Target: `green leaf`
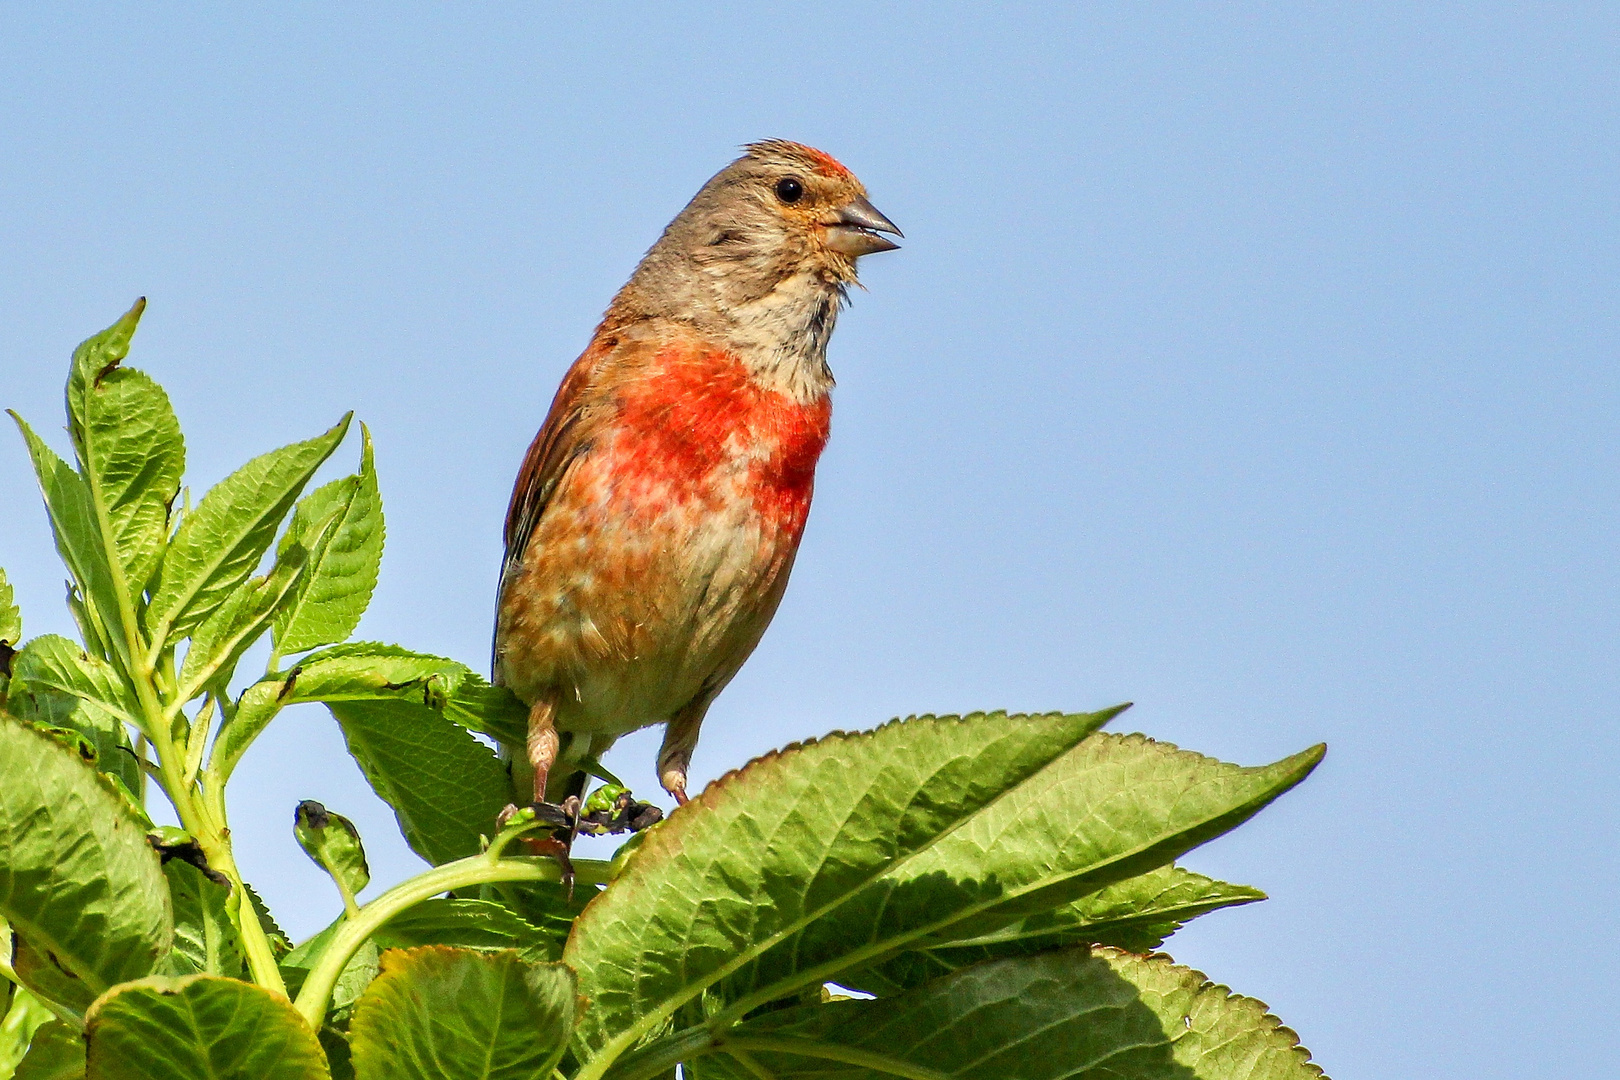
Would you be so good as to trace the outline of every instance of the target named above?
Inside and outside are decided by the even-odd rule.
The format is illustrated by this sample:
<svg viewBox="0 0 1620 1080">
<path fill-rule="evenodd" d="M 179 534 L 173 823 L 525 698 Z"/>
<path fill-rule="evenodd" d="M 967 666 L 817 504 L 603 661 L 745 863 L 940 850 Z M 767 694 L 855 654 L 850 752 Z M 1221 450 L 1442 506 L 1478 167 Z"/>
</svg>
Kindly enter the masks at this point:
<svg viewBox="0 0 1620 1080">
<path fill-rule="evenodd" d="M 17 931 L 13 938 L 12 966 L 20 983 L 40 999 L 47 1002 L 55 1013 L 76 1023 L 81 1023 L 84 1014 L 94 1000 L 95 995 L 85 982 L 65 969 L 47 949 L 37 949 Z"/>
<path fill-rule="evenodd" d="M 249 581 L 236 588 L 194 632 L 180 675 L 180 698 L 188 701 L 210 683 L 224 683 L 228 680 L 241 656 L 266 630 L 281 603 L 294 589 L 305 571 L 308 552 L 299 544 L 281 552 L 270 574 Z"/>
<path fill-rule="evenodd" d="M 311 653 L 288 672 L 264 681 L 276 683 L 276 695 L 283 705 L 305 702 L 364 701 L 415 701 L 439 712 L 461 726 L 497 737 L 515 737 L 520 744 L 526 738 L 527 710 L 506 688 L 493 687 L 461 662 L 382 643 L 353 642 Z"/>
<path fill-rule="evenodd" d="M 66 583 L 64 601 L 73 619 L 87 650 L 95 655 L 103 657 L 115 655 L 107 643 L 98 617 L 93 616 L 74 582 L 70 581 Z"/>
<path fill-rule="evenodd" d="M 48 447 L 15 412 L 11 413 L 29 449 L 52 526 L 57 549 L 87 603 L 80 612 L 89 619 L 97 642 L 109 644 L 127 661 L 128 653 L 118 598 L 89 486 L 82 477 Z"/>
<path fill-rule="evenodd" d="M 0 646 L 9 646 L 14 647 L 22 641 L 22 625 L 20 611 L 15 602 L 13 588 L 9 582 L 3 569 L 0 569 Z"/>
<path fill-rule="evenodd" d="M 16 987 L 9 979 L 0 978 L 0 1078 L 10 1078 L 33 1042 L 41 1040 L 41 1029 L 52 1023 L 59 1023 L 45 1005 L 27 991 Z M 0 923 L 0 956 L 10 952 L 10 935 Z"/>
<path fill-rule="evenodd" d="M 303 701 L 418 701 L 465 728 L 487 734 L 503 742 L 522 745 L 526 739 L 528 709 L 506 688 L 493 686 L 461 662 L 381 643 L 359 642 L 336 646 L 310 655 L 297 666 L 294 685 L 284 689 L 284 704 Z"/>
<path fill-rule="evenodd" d="M 166 393 L 145 373 L 119 367 L 146 303 L 142 298 L 118 323 L 81 344 L 75 351 L 66 392 L 70 429 L 83 473 L 94 498 L 105 511 L 105 531 L 111 541 L 132 595 L 139 595 L 158 566 L 168 534 L 171 505 L 179 490 L 185 464 L 185 449 L 180 427 Z"/>
<path fill-rule="evenodd" d="M 198 868 L 180 859 L 172 859 L 162 866 L 169 885 L 174 912 L 175 936 L 173 949 L 158 967 L 158 974 L 174 976 L 209 974 L 245 979 L 249 977 L 245 956 L 237 930 L 228 913 L 229 886 L 205 876 Z"/>
<path fill-rule="evenodd" d="M 381 974 L 357 1004 L 350 1030 L 356 1080 L 527 1080 L 549 1077 L 564 1053 L 575 1019 L 575 982 L 572 971 L 560 964 L 527 964 L 511 953 L 492 954 L 438 947 L 385 952 Z"/>
<path fill-rule="evenodd" d="M 464 727 L 488 735 L 507 746 L 522 747 L 526 742 L 529 709 L 507 687 L 491 685 L 475 673 L 468 671 L 448 697 L 444 707 L 444 715 Z"/>
<path fill-rule="evenodd" d="M 379 643 L 351 643 L 316 652 L 285 673 L 275 674 L 247 688 L 239 698 L 235 714 L 222 728 L 211 753 L 210 768 L 221 776 L 228 776 L 252 742 L 283 707 L 299 703 L 345 701 L 416 701 L 432 707 L 443 707 L 447 687 L 453 688 L 470 673 L 464 664 Z"/>
<path fill-rule="evenodd" d="M 278 960 L 285 956 L 291 949 L 290 940 L 284 931 L 277 924 L 265 903 L 253 886 L 244 881 L 243 889 L 256 917 L 269 940 L 272 950 Z"/>
<path fill-rule="evenodd" d="M 22 627 L 20 611 L 14 601 L 14 593 L 3 569 L 0 569 L 0 710 L 6 707 L 12 671 L 12 664 L 16 651 L 15 646 L 21 641 Z"/>
<path fill-rule="evenodd" d="M 577 918 L 600 891 L 597 886 L 576 882 L 571 890 L 561 883 L 509 883 L 491 887 L 490 895 L 529 923 L 540 928 L 546 936 L 544 941 L 521 950 L 525 959 L 558 961 L 562 958 L 567 939 Z"/>
<path fill-rule="evenodd" d="M 88 1080 L 326 1080 L 329 1076 L 325 1055 L 314 1034 L 287 1000 L 250 983 L 199 974 L 177 979 L 154 977 L 121 986 L 99 999 L 88 1014 Z"/>
<path fill-rule="evenodd" d="M 223 777 L 230 774 L 248 747 L 283 707 L 312 702 L 387 702 L 418 703 L 462 727 L 490 735 L 502 741 L 521 745 L 526 737 L 527 709 L 505 688 L 493 687 L 459 662 L 382 643 L 359 642 L 340 645 L 311 654 L 285 673 L 278 673 L 247 688 L 239 698 L 233 719 L 223 726 L 211 754 L 210 768 Z"/>
<path fill-rule="evenodd" d="M 377 973 L 379 961 L 379 949 L 376 942 L 368 939 L 347 961 L 335 985 L 328 1008 L 328 1020 L 335 1015 L 346 1017 L 352 1005 Z M 296 995 L 346 917 L 341 917 L 288 953 L 280 960 L 280 967 L 290 995 Z"/>
<path fill-rule="evenodd" d="M 1024 917 L 1052 910 L 1117 881 L 1140 875 L 1237 826 L 1305 777 L 1323 755 L 1320 746 L 1268 766 L 1245 769 L 1136 735 L 1098 734 L 1013 789 L 928 850 L 894 865 L 846 903 L 764 951 L 757 961 L 741 966 L 724 991 L 739 1012 L 785 995 L 787 991 L 836 979 L 836 974 L 922 943 L 983 935 Z"/>
<path fill-rule="evenodd" d="M 148 973 L 172 942 L 172 916 L 168 891 L 156 854 L 147 843 L 143 831 L 105 777 L 46 733 L 0 714 L 0 911 L 33 951 L 93 996 L 113 985 Z"/>
<path fill-rule="evenodd" d="M 1016 1077 L 1020 1080 L 1111 1080 L 1120 1076 L 1148 1080 L 1311 1080 L 1322 1075 L 1294 1034 L 1267 1013 L 1264 1003 L 1238 996 L 1164 957 L 1143 958 L 1108 948 L 1066 950 L 971 967 L 899 997 L 872 1001 L 840 1001 L 770 1013 L 732 1028 L 718 1047 L 724 1057 L 700 1058 L 694 1071 L 704 1080 L 756 1080 L 760 1069 L 779 1080 L 872 1080 L 892 1076 L 940 1078 Z"/>
<path fill-rule="evenodd" d="M 13 693 L 20 694 L 54 691 L 88 702 L 125 724 L 140 727 L 141 711 L 129 686 L 117 670 L 109 663 L 86 653 L 78 644 L 58 635 L 44 635 L 30 641 L 13 660 Z"/>
<path fill-rule="evenodd" d="M 115 784 L 128 807 L 139 820 L 145 820 L 146 812 L 134 794 L 141 787 L 141 769 L 122 723 L 113 715 L 88 702 L 61 693 L 44 692 L 20 697 L 13 695 L 10 703 L 14 716 L 49 731 L 61 738 Z"/>
<path fill-rule="evenodd" d="M 141 780 L 140 770 L 128 738 L 125 724 L 138 727 L 139 708 L 126 682 L 110 664 L 85 652 L 78 644 L 57 635 L 45 635 L 31 641 L 13 660 L 13 675 L 9 691 L 9 707 L 16 716 L 37 725 L 72 730 L 87 739 L 96 752 L 96 768 L 118 780 L 128 791 L 138 790 Z"/>
<path fill-rule="evenodd" d="M 193 511 L 184 518 L 164 554 L 155 591 L 145 619 L 154 638 L 174 639 L 194 629 L 239 585 L 249 577 L 274 539 L 276 530 L 311 476 L 341 442 L 350 421 L 351 413 L 323 435 L 256 457 L 210 490 Z"/>
<path fill-rule="evenodd" d="M 905 951 L 871 968 L 838 976 L 841 984 L 886 997 L 978 962 L 1031 954 L 1062 945 L 1097 944 L 1116 946 L 1130 952 L 1147 953 L 1157 948 L 1187 920 L 1217 909 L 1256 902 L 1266 897 L 1261 891 L 1219 881 L 1170 865 L 1110 885 L 1064 906 L 1023 919 L 984 936 L 931 944 L 925 948 Z"/>
<path fill-rule="evenodd" d="M 385 528 L 369 432 L 362 424 L 362 453 L 359 473 L 325 485 L 299 502 L 280 549 L 301 543 L 311 551 L 310 570 L 299 584 L 290 602 L 277 613 L 273 638 L 278 652 L 285 655 L 346 639 L 355 630 L 375 590 L 383 548 Z M 336 527 L 317 537 L 316 528 L 329 517 L 335 519 Z"/>
<path fill-rule="evenodd" d="M 85 1043 L 81 1032 L 61 1020 L 49 1020 L 35 1031 L 25 1056 L 15 1069 L 14 1080 L 83 1080 L 86 1064 Z"/>
<path fill-rule="evenodd" d="M 896 866 L 927 852 L 973 816 L 1066 754 L 1120 709 L 1091 714 L 932 716 L 894 722 L 863 734 L 837 733 L 763 757 L 711 784 L 646 837 L 622 873 L 580 916 L 565 954 L 592 1005 L 581 1021 L 580 1038 L 586 1049 L 619 1053 L 665 1022 L 678 1006 L 764 953 L 771 945 L 834 911 Z"/>
<path fill-rule="evenodd" d="M 548 959 L 562 936 L 529 922 L 502 904 L 472 899 L 434 898 L 412 906 L 391 919 L 376 933 L 376 939 L 386 947 L 403 948 L 436 945 L 486 950 L 516 949 L 524 959 Z"/>
<path fill-rule="evenodd" d="M 112 326 L 84 341 L 75 349 L 72 357 L 67 392 L 70 423 L 76 430 L 86 426 L 83 405 L 86 388 L 101 381 L 115 371 L 128 353 L 131 341 L 146 307 L 146 298 L 140 297 Z M 79 431 L 74 430 L 75 444 L 80 441 Z"/>
<path fill-rule="evenodd" d="M 350 819 L 327 810 L 320 802 L 306 800 L 299 803 L 295 810 L 295 837 L 306 854 L 338 883 L 347 903 L 370 883 L 369 870 L 358 830 Z"/>
<path fill-rule="evenodd" d="M 1149 953 L 1190 919 L 1219 909 L 1257 902 L 1267 897 L 1260 890 L 1215 880 L 1171 864 L 1112 884 L 1055 910 L 1026 917 L 987 937 L 946 943 L 945 948 L 973 948 L 997 946 L 1015 941 L 1042 941 L 1046 946 L 1078 943 L 1112 945 L 1132 952 Z"/>
<path fill-rule="evenodd" d="M 222 785 L 229 777 L 251 744 L 286 704 L 281 695 L 283 690 L 291 686 L 290 678 L 282 677 L 253 684 L 243 691 L 236 704 L 234 711 L 220 727 L 210 751 L 208 770 L 212 775 L 214 784 Z"/>
<path fill-rule="evenodd" d="M 284 683 L 278 692 L 285 704 L 305 702 L 366 701 L 402 701 L 418 703 L 438 711 L 443 709 L 449 696 L 472 672 L 460 662 L 380 643 L 358 642 L 333 647 L 309 655 L 286 675 L 277 677 Z"/>
<path fill-rule="evenodd" d="M 333 989 L 328 1008 L 328 1022 L 336 1021 L 340 1026 L 346 1028 L 354 1007 L 361 996 L 377 976 L 380 969 L 380 950 L 375 942 L 368 940 L 359 947 L 342 969 Z"/>
<path fill-rule="evenodd" d="M 330 701 L 329 707 L 342 728 L 349 750 L 376 793 L 392 808 L 411 848 L 434 866 L 480 852 L 480 836 L 493 836 L 495 818 L 512 800 L 510 780 L 505 766 L 491 750 L 466 731 L 425 706 L 405 701 Z"/>
</svg>

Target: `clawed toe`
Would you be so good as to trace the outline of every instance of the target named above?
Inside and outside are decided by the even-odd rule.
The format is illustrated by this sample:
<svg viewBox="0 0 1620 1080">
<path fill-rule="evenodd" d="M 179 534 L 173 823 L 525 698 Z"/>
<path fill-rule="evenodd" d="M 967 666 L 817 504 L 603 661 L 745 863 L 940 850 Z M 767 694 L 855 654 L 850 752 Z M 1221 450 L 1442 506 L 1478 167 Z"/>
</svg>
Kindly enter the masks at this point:
<svg viewBox="0 0 1620 1080">
<path fill-rule="evenodd" d="M 538 801 L 530 805 L 538 822 L 575 832 L 578 821 L 579 799 L 570 797 L 561 804 Z"/>
<path fill-rule="evenodd" d="M 520 841 L 533 856 L 552 857 L 558 862 L 561 870 L 561 882 L 571 900 L 573 894 L 575 870 L 570 858 L 570 841 L 553 834 L 548 836 L 534 837 L 525 837 Z"/>
</svg>

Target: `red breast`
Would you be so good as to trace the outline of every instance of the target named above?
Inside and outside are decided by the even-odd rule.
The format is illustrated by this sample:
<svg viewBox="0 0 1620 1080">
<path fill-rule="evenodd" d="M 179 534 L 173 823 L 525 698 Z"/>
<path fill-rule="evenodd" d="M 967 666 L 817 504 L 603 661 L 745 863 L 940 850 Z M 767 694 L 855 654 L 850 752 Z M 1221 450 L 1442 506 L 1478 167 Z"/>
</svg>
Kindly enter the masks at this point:
<svg viewBox="0 0 1620 1080">
<path fill-rule="evenodd" d="M 609 425 L 616 491 L 628 508 L 657 515 L 679 506 L 712 509 L 740 492 L 751 499 L 764 531 L 797 535 L 804 527 L 813 488 L 814 469 L 829 435 L 831 399 L 823 394 L 803 404 L 757 382 L 742 361 L 722 349 L 668 348 L 660 351 L 637 377 L 620 386 L 617 414 Z"/>
</svg>

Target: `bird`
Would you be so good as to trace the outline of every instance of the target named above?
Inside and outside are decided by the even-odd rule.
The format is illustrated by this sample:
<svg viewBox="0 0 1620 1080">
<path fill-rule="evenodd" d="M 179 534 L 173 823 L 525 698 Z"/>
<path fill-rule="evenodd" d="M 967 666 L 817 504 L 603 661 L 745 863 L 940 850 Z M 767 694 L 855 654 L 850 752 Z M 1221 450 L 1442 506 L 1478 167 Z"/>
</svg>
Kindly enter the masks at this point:
<svg viewBox="0 0 1620 1080">
<path fill-rule="evenodd" d="M 534 806 L 563 810 L 553 821 L 574 822 L 587 776 L 618 737 L 645 727 L 665 725 L 655 767 L 660 785 L 679 804 L 687 803 L 687 772 L 706 712 L 760 642 L 783 596 L 809 514 L 816 467 L 830 432 L 832 378 L 827 346 L 863 256 L 897 249 L 901 231 L 870 202 L 864 184 L 832 155 L 794 141 L 758 141 L 709 180 L 663 231 L 610 304 L 582 354 L 566 373 L 517 474 L 507 513 L 494 634 L 493 678 L 528 706 L 526 746 L 510 754 L 519 791 L 531 771 Z"/>
</svg>

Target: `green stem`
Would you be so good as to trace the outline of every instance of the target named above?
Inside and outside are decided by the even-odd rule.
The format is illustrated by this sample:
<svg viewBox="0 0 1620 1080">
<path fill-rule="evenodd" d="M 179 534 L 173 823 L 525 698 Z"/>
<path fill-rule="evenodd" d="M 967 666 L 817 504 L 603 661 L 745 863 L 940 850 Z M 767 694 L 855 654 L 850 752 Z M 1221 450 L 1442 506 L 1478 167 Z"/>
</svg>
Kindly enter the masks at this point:
<svg viewBox="0 0 1620 1080">
<path fill-rule="evenodd" d="M 751 1056 L 750 1051 L 782 1053 L 844 1063 L 911 1080 L 948 1080 L 947 1074 L 880 1053 L 800 1038 L 779 1036 L 736 1036 L 717 1034 L 707 1027 L 697 1027 L 675 1034 L 621 1058 L 601 1071 L 608 1080 L 650 1080 L 669 1073 L 675 1066 L 715 1052 L 721 1052 L 733 1057 L 756 1076 L 768 1077 L 772 1074 Z"/>
<path fill-rule="evenodd" d="M 166 709 L 159 687 L 158 672 L 173 660 L 164 656 L 169 623 L 160 626 L 148 644 L 137 616 L 135 598 L 114 541 L 107 501 L 96 472 L 89 467 L 88 428 L 80 438 L 87 440 L 82 452 L 81 471 L 91 492 L 103 549 L 107 558 L 123 634 L 120 653 L 145 719 L 145 733 L 157 754 L 164 788 L 183 826 L 200 844 L 210 866 L 229 877 L 233 887 L 228 909 L 238 927 L 254 980 L 260 985 L 285 995 L 285 987 L 266 935 L 249 902 L 245 918 L 241 911 L 245 890 L 233 857 L 221 799 L 217 819 L 198 798 L 194 787 L 187 787 L 185 755 L 177 755 L 173 732 L 174 721 L 180 716 L 185 701 L 172 702 Z"/>
<path fill-rule="evenodd" d="M 752 1075 L 760 1080 L 775 1080 L 772 1074 L 767 1071 L 754 1057 L 745 1051 L 731 1046 L 726 1053 L 740 1064 Z"/>
<path fill-rule="evenodd" d="M 669 1073 L 677 1065 L 714 1052 L 717 1048 L 715 1034 L 706 1027 L 701 1026 L 688 1029 L 660 1039 L 627 1054 L 612 1063 L 604 1075 L 612 1080 L 649 1080 Z"/>
<path fill-rule="evenodd" d="M 561 867 L 555 860 L 543 857 L 491 858 L 485 853 L 442 865 L 397 885 L 361 908 L 356 916 L 344 921 L 323 951 L 305 981 L 294 1005 L 313 1029 L 318 1030 L 323 1022 L 332 990 L 343 969 L 358 948 L 393 917 L 412 906 L 441 893 L 487 883 L 510 881 L 561 881 Z M 599 884 L 609 880 L 610 864 L 593 860 L 574 860 L 576 880 Z"/>
<path fill-rule="evenodd" d="M 246 894 L 246 886 L 226 847 L 227 868 L 223 869 L 233 883 L 231 903 L 249 965 L 250 972 L 258 985 L 284 996 L 287 992 L 273 948 L 258 916 Z"/>
<path fill-rule="evenodd" d="M 148 775 L 144 766 L 138 769 L 139 783 L 136 796 L 143 809 L 146 805 Z M 146 759 L 146 750 L 148 741 L 144 733 L 138 733 L 135 748 L 135 754 L 138 763 L 144 763 Z"/>
<path fill-rule="evenodd" d="M 360 914 L 360 908 L 355 895 L 348 885 L 341 871 L 333 868 L 329 863 L 323 862 L 323 866 L 326 870 L 340 893 L 344 906 L 346 918 L 352 920 Z"/>
<path fill-rule="evenodd" d="M 211 868 L 226 875 L 233 887 L 226 907 L 239 932 L 254 983 L 285 996 L 286 988 L 268 938 L 250 902 L 246 900 L 244 881 L 235 863 L 226 823 L 222 794 L 212 801 L 194 788 L 185 788 L 184 768 L 168 729 L 159 725 L 153 741 L 166 790 L 184 829 L 198 841 Z"/>
<path fill-rule="evenodd" d="M 911 1080 L 949 1080 L 948 1074 L 885 1055 L 855 1048 L 786 1037 L 755 1036 L 723 1039 L 719 1048 L 724 1050 L 777 1052 L 844 1063 Z"/>
</svg>

